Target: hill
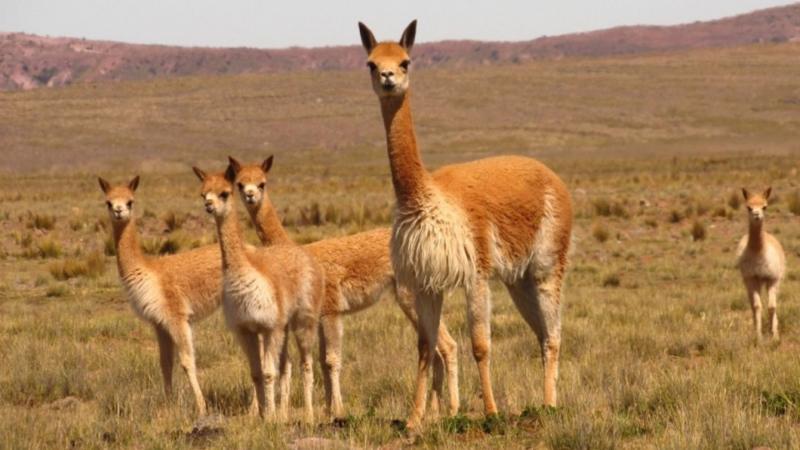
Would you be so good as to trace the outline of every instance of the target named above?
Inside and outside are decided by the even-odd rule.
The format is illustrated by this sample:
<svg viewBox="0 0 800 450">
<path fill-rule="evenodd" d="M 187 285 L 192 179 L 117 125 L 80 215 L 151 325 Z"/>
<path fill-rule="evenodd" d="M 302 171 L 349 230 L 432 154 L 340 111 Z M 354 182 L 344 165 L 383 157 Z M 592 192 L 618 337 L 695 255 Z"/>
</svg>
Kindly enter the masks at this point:
<svg viewBox="0 0 800 450">
<path fill-rule="evenodd" d="M 245 48 L 196 48 L 130 44 L 69 38 L 44 37 L 22 33 L 0 33 L 0 90 L 29 89 L 44 86 L 61 86 L 79 82 L 103 80 L 133 80 L 192 75 L 213 75 L 308 70 L 328 70 L 360 68 L 363 64 L 363 53 L 359 46 L 312 48 L 293 48 L 273 50 Z M 460 67 L 467 66 L 522 63 L 528 60 L 577 56 L 602 56 L 669 51 L 697 48 L 714 48 L 766 42 L 784 42 L 800 40 L 800 3 L 753 12 L 724 19 L 673 26 L 628 26 L 590 32 L 540 38 L 523 42 L 446 41 L 419 45 L 415 51 L 415 66 L 422 67 L 444 65 Z M 354 42 L 357 37 L 354 25 Z"/>
</svg>

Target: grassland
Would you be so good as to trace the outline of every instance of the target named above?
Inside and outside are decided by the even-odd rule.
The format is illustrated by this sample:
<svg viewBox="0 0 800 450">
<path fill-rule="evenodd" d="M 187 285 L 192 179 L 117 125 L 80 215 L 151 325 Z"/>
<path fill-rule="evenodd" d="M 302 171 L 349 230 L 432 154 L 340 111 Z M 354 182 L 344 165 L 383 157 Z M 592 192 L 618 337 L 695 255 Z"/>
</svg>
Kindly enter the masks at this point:
<svg viewBox="0 0 800 450">
<path fill-rule="evenodd" d="M 364 72 L 324 72 L 99 84 L 0 94 L 0 426 L 1 448 L 250 448 L 312 445 L 306 438 L 314 436 L 331 445 L 395 448 L 408 445 L 451 448 L 710 448 L 800 448 L 800 272 L 797 267 L 800 250 L 800 114 L 800 44 L 787 44 L 627 58 L 546 61 L 514 66 L 417 71 L 413 75 L 417 132 L 429 167 L 499 153 L 519 153 L 537 156 L 556 170 L 571 188 L 576 207 L 575 243 L 565 297 L 559 409 L 540 409 L 542 371 L 534 338 L 499 285 L 494 287 L 493 372 L 501 418 L 483 420 L 476 371 L 470 354 L 462 294 L 456 293 L 446 300 L 445 319 L 460 344 L 462 416 L 431 420 L 422 436 L 410 438 L 391 424 L 408 414 L 416 352 L 414 334 L 390 299 L 346 321 L 343 387 L 350 418 L 345 427 L 260 424 L 245 414 L 250 394 L 244 359 L 218 313 L 195 329 L 200 381 L 212 409 L 224 417 L 219 432 L 193 433 L 193 402 L 184 376 L 176 373 L 177 400 L 163 399 L 152 330 L 133 316 L 119 287 L 96 173 L 118 181 L 142 174 L 137 214 L 147 250 L 156 254 L 214 242 L 213 222 L 204 214 L 190 165 L 220 169 L 227 153 L 249 161 L 276 154 L 270 191 L 294 237 L 304 242 L 390 223 L 392 198 L 379 111 Z M 782 340 L 754 346 L 749 308 L 733 263 L 735 244 L 747 227 L 737 188 L 768 184 L 777 195 L 766 224 L 786 248 L 789 268 L 779 301 Z M 300 406 L 299 384 L 295 382 L 295 406 Z"/>
</svg>

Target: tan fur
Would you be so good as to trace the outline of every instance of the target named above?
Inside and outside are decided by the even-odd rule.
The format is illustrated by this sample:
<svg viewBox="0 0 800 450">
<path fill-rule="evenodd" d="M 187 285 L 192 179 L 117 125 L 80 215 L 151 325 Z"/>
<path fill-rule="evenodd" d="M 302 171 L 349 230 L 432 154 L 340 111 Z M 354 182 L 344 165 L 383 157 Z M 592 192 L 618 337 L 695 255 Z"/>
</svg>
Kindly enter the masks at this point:
<svg viewBox="0 0 800 450">
<path fill-rule="evenodd" d="M 274 388 L 276 361 L 262 362 L 262 357 L 273 358 L 279 355 L 283 362 L 286 358 L 286 334 L 290 330 L 294 333 L 301 356 L 301 366 L 303 373 L 305 416 L 307 422 L 313 421 L 313 373 L 311 348 L 324 295 L 324 272 L 312 257 L 300 247 L 293 245 L 277 245 L 266 248 L 257 248 L 245 245 L 233 197 L 233 171 L 230 167 L 225 175 L 217 174 L 208 175 L 195 167 L 195 171 L 202 182 L 201 194 L 205 201 L 206 210 L 214 215 L 222 254 L 223 308 L 227 324 L 237 336 L 247 356 L 255 388 L 259 414 L 275 415 Z M 288 390 L 284 389 L 282 381 L 281 414 L 288 412 Z"/>
<path fill-rule="evenodd" d="M 565 185 L 551 170 L 533 159 L 516 156 L 503 156 L 447 166 L 431 173 L 425 170 L 416 142 L 410 103 L 408 61 L 416 30 L 416 20 L 404 32 L 398 43 L 386 42 L 378 44 L 367 27 L 359 23 L 362 42 L 367 52 L 373 87 L 380 101 L 387 139 L 387 148 L 397 204 L 397 213 L 391 242 L 393 265 L 398 278 L 417 292 L 416 306 L 421 325 L 415 407 L 408 424 L 414 428 L 424 416 L 427 376 L 437 335 L 444 293 L 456 287 L 466 288 L 468 316 L 474 355 L 478 365 L 486 413 L 496 413 L 490 377 L 490 300 L 489 277 L 497 273 L 505 282 L 517 307 L 539 339 L 545 368 L 544 404 L 556 405 L 556 385 L 560 344 L 560 298 L 571 235 L 572 219 L 571 201 Z"/>
<path fill-rule="evenodd" d="M 749 220 L 749 233 L 741 238 L 737 251 L 737 266 L 741 272 L 751 305 L 753 315 L 754 327 L 757 339 L 761 340 L 761 292 L 766 289 L 768 297 L 768 310 L 770 318 L 770 328 L 773 339 L 778 339 L 777 296 L 781 281 L 785 273 L 786 263 L 784 251 L 778 240 L 772 235 L 763 230 L 764 219 L 769 197 L 771 193 L 771 187 L 762 194 L 752 194 L 743 188 Z"/>
<path fill-rule="evenodd" d="M 218 246 L 208 246 L 174 255 L 155 258 L 145 257 L 140 248 L 132 209 L 135 189 L 138 184 L 138 177 L 127 186 L 112 186 L 101 178 L 100 183 L 105 195 L 113 230 L 119 274 L 131 306 L 138 315 L 153 326 L 158 340 L 163 381 L 167 397 L 172 395 L 172 370 L 174 363 L 174 353 L 176 349 L 180 363 L 188 377 L 194 394 L 199 414 L 206 415 L 207 409 L 197 378 L 191 325 L 210 315 L 221 302 L 220 250 Z"/>
<path fill-rule="evenodd" d="M 390 230 L 386 227 L 348 236 L 323 240 L 304 246 L 321 265 L 325 273 L 325 296 L 320 319 L 320 357 L 324 375 L 328 410 L 335 417 L 343 417 L 344 413 L 339 383 L 342 360 L 342 316 L 368 308 L 378 302 L 385 292 L 394 290 L 397 303 L 416 328 L 417 321 L 412 298 L 409 292 L 397 289 L 389 255 Z M 282 227 L 278 230 L 270 224 L 281 224 L 267 193 L 268 172 L 272 164 L 272 156 L 259 165 L 243 165 L 231 157 L 231 166 L 236 170 L 236 183 L 242 199 L 247 207 L 257 229 L 266 230 L 262 240 L 267 244 L 283 240 L 289 236 Z M 441 396 L 443 371 L 447 373 L 450 393 L 450 413 L 456 413 L 459 407 L 457 361 L 457 345 L 448 332 L 446 326 L 442 324 L 439 331 L 440 342 L 435 367 L 434 395 L 431 400 L 432 406 L 436 407 Z"/>
</svg>

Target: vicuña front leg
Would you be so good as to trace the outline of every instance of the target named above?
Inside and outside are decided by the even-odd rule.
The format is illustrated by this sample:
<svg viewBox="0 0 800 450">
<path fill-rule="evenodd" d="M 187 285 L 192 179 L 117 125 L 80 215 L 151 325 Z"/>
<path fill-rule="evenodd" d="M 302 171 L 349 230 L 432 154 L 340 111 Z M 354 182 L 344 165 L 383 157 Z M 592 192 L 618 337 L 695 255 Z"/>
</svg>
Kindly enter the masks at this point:
<svg viewBox="0 0 800 450">
<path fill-rule="evenodd" d="M 438 338 L 438 333 L 443 300 L 443 293 L 432 293 L 421 291 L 415 297 L 415 310 L 419 320 L 418 333 L 418 350 L 419 354 L 414 409 L 407 423 L 408 429 L 414 429 L 420 426 L 424 417 L 427 399 L 428 373 L 433 364 Z"/>
<path fill-rule="evenodd" d="M 749 299 L 750 301 L 752 311 L 754 328 L 756 336 L 756 340 L 760 342 L 762 334 L 762 320 L 761 316 L 762 309 L 762 305 L 760 297 L 761 283 L 756 279 L 750 278 L 745 281 Z"/>
<path fill-rule="evenodd" d="M 265 375 L 270 369 L 262 364 L 262 354 L 259 340 L 259 336 L 257 333 L 242 329 L 237 331 L 237 336 L 248 361 L 251 377 L 254 387 L 255 395 L 258 405 L 258 413 L 263 419 L 268 412 L 266 407 L 267 401 L 265 389 Z M 272 409 L 269 414 L 274 413 L 274 397 L 272 403 Z M 271 370 L 274 378 L 274 364 Z"/>
<path fill-rule="evenodd" d="M 491 293 L 488 280 L 484 279 L 477 279 L 472 287 L 467 290 L 467 315 L 471 338 L 473 355 L 478 367 L 486 415 L 492 415 L 498 413 L 494 398 L 490 371 L 491 337 L 490 323 L 491 315 Z"/>
<path fill-rule="evenodd" d="M 198 381 L 191 329 L 188 323 L 182 323 L 172 327 L 170 330 L 178 353 L 179 362 L 187 376 L 194 395 L 199 414 L 203 416 L 207 414 L 207 407 Z"/>
<path fill-rule="evenodd" d="M 172 397 L 172 378 L 174 363 L 174 343 L 169 333 L 161 326 L 155 325 L 154 328 L 157 338 L 159 349 L 160 364 L 162 375 L 165 395 L 168 399 Z"/>
<path fill-rule="evenodd" d="M 772 281 L 767 284 L 768 306 L 768 311 L 770 319 L 770 327 L 772 338 L 775 340 L 779 339 L 777 308 L 777 298 L 780 281 Z"/>
</svg>

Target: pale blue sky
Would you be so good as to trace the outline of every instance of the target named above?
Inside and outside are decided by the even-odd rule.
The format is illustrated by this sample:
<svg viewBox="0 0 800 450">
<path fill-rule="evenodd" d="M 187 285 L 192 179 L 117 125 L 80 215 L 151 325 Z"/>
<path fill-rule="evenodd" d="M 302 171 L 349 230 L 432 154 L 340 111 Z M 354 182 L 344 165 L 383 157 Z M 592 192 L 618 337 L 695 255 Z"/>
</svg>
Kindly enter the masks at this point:
<svg viewBox="0 0 800 450">
<path fill-rule="evenodd" d="M 141 43 L 156 43 L 178 45 L 267 47 L 346 45 L 359 43 L 356 21 L 368 23 L 379 39 L 396 39 L 410 19 L 419 18 L 417 42 L 450 39 L 501 40 L 513 41 L 533 39 L 540 36 L 592 30 L 620 25 L 645 24 L 665 25 L 712 19 L 790 3 L 789 0 L 562 0 L 556 1 L 512 0 L 479 1 L 463 0 L 356 0 L 307 2 L 303 1 L 213 0 L 0 0 L 0 31 L 20 31 L 53 36 L 67 36 Z"/>
</svg>

